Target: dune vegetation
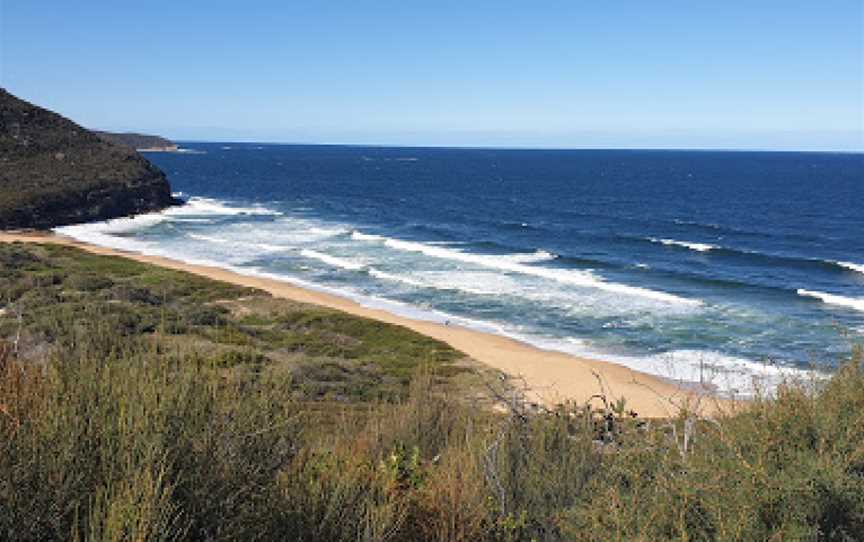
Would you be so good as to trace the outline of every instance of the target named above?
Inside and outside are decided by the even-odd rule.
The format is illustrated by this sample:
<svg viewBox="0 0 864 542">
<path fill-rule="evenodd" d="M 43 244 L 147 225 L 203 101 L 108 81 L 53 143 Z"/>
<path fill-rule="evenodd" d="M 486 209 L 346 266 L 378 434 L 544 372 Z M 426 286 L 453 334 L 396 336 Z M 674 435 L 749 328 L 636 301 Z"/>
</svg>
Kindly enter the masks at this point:
<svg viewBox="0 0 864 542">
<path fill-rule="evenodd" d="M 265 293 L 114 257 L 96 256 L 66 246 L 6 244 L 0 246 L 0 540 L 390 540 L 394 541 L 711 540 L 861 540 L 864 532 L 864 360 L 859 349 L 830 380 L 791 383 L 728 414 L 709 419 L 685 410 L 675 419 L 639 420 L 601 394 L 590 405 L 567 404 L 548 411 L 525 404 L 515 387 L 478 367 L 449 346 L 399 327 L 270 297 Z"/>
</svg>

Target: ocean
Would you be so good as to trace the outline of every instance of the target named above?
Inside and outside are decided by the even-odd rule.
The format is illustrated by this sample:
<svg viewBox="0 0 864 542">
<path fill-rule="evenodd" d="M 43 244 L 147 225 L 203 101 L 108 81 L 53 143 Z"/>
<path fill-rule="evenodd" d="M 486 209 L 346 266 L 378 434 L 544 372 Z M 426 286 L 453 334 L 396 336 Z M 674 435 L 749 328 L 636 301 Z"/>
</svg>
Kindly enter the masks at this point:
<svg viewBox="0 0 864 542">
<path fill-rule="evenodd" d="M 227 268 L 245 274 L 270 277 L 343 296 L 405 316 L 444 322 L 512 337 L 543 348 L 617 362 L 642 371 L 680 380 L 710 382 L 723 391 L 744 395 L 771 388 L 781 377 L 834 368 L 864 335 L 864 155 L 836 153 L 614 150 L 515 150 L 204 143 L 185 143 L 181 153 L 151 153 L 146 156 L 164 171 L 186 205 L 155 214 L 57 229 L 60 233 L 95 244 Z"/>
</svg>

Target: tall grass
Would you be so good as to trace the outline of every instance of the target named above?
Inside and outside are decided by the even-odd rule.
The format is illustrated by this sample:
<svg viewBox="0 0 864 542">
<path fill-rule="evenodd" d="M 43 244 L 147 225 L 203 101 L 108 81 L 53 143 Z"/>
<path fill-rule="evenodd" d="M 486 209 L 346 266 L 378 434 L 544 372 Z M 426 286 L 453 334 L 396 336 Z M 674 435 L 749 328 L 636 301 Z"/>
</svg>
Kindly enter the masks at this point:
<svg viewBox="0 0 864 542">
<path fill-rule="evenodd" d="M 475 410 L 461 400 L 443 396 L 427 372 L 417 374 L 409 398 L 399 404 L 369 405 L 346 417 L 330 406 L 328 424 L 317 423 L 308 404 L 293 401 L 290 383 L 274 374 L 226 372 L 192 353 L 143 344 L 117 349 L 112 356 L 94 358 L 87 341 L 40 364 L 20 362 L 5 354 L 0 384 L 0 537 L 11 540 L 233 540 L 237 539 L 360 540 L 860 540 L 864 529 L 864 372 L 859 355 L 816 392 L 794 384 L 736 414 L 711 421 L 683 419 L 646 423 L 620 418 L 608 432 L 607 419 L 575 406 L 543 414 L 498 414 Z M 689 445 L 684 448 L 680 437 L 689 423 Z"/>
<path fill-rule="evenodd" d="M 296 374 L 272 363 L 226 363 L 221 350 L 203 350 L 197 340 L 177 340 L 164 319 L 152 329 L 117 332 L 116 312 L 68 311 L 43 324 L 45 334 L 56 337 L 50 348 L 29 348 L 25 357 L 10 341 L 0 341 L 0 540 L 333 540 L 337 541 L 782 540 L 861 540 L 864 529 L 864 367 L 859 349 L 829 381 L 787 384 L 774 396 L 758 398 L 743 409 L 711 420 L 684 413 L 677 419 L 641 421 L 622 414 L 573 404 L 538 413 L 514 395 L 504 412 L 477 405 L 442 382 L 433 365 L 419 364 L 401 401 L 313 401 L 297 393 Z M 225 327 L 229 315 L 200 320 L 197 337 Z M 363 331 L 395 341 L 389 329 Z"/>
</svg>

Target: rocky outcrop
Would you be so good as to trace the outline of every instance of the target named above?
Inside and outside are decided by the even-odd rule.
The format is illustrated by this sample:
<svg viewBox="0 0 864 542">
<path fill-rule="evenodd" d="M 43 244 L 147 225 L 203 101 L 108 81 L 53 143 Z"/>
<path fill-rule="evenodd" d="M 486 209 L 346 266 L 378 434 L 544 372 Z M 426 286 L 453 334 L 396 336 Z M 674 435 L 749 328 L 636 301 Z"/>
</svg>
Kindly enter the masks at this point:
<svg viewBox="0 0 864 542">
<path fill-rule="evenodd" d="M 159 210 L 176 203 L 165 175 L 131 148 L 107 141 L 62 116 L 24 101 L 0 88 L 0 228 L 48 228 L 61 225 L 100 220 Z"/>
<path fill-rule="evenodd" d="M 163 152 L 174 152 L 178 150 L 178 145 L 169 140 L 159 136 L 149 135 L 134 133 L 118 133 L 95 131 L 94 133 L 103 139 L 116 144 L 126 146 L 140 151 Z"/>
</svg>

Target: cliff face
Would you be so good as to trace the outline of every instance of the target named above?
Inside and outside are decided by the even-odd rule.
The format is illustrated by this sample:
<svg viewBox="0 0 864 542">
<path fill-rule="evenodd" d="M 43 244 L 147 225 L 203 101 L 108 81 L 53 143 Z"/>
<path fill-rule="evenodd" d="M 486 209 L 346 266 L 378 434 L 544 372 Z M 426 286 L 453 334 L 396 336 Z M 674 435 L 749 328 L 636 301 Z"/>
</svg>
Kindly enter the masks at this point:
<svg viewBox="0 0 864 542">
<path fill-rule="evenodd" d="M 162 209 L 175 203 L 165 175 L 132 149 L 106 141 L 64 117 L 19 99 L 0 87 L 0 228 L 48 228 L 60 225 L 101 220 Z"/>
</svg>

